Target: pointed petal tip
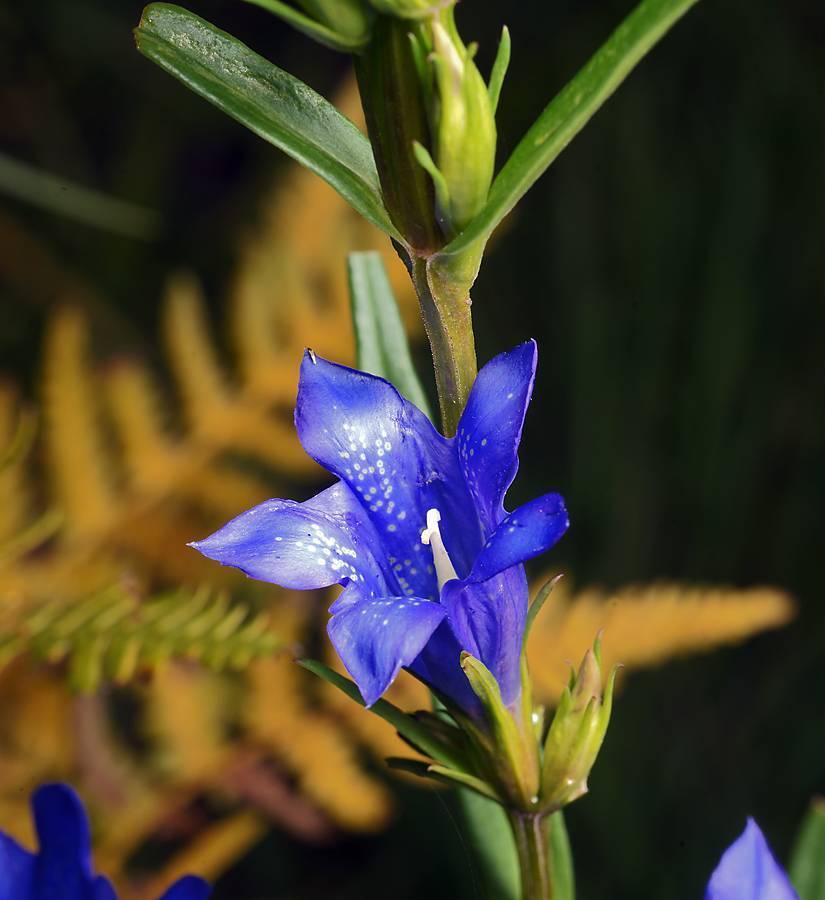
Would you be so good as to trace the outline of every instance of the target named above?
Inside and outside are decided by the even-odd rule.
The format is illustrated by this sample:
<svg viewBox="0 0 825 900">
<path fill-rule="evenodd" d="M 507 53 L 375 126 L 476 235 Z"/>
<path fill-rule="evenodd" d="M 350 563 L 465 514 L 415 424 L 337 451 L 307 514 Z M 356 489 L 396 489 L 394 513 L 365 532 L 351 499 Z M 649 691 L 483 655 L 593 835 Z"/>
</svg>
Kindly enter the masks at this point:
<svg viewBox="0 0 825 900">
<path fill-rule="evenodd" d="M 208 558 L 223 564 L 223 560 L 220 553 L 220 542 L 215 540 L 217 532 L 202 539 L 187 542 L 186 546 L 198 552 Z"/>
<path fill-rule="evenodd" d="M 78 862 L 85 864 L 92 849 L 89 822 L 84 806 L 78 794 L 67 784 L 57 782 L 42 784 L 32 795 L 31 802 L 38 839 L 41 853 L 51 854 L 71 860 L 73 865 Z"/>
<path fill-rule="evenodd" d="M 162 896 L 159 900 L 206 900 L 211 894 L 211 885 L 203 879 L 197 876 L 191 875 L 186 875 L 173 884 Z"/>
</svg>

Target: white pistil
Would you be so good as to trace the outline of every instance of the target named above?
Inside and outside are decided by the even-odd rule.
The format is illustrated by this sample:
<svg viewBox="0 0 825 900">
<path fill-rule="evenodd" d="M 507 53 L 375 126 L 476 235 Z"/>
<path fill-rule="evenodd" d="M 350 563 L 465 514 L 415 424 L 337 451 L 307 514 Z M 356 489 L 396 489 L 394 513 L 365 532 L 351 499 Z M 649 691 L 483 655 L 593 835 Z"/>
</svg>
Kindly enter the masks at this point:
<svg viewBox="0 0 825 900">
<path fill-rule="evenodd" d="M 440 512 L 434 508 L 429 510 L 426 515 L 426 527 L 421 534 L 421 542 L 426 546 L 430 546 L 436 571 L 438 586 L 440 590 L 446 582 L 458 577 L 456 572 L 450 560 L 442 539 L 438 525 L 441 519 Z"/>
</svg>

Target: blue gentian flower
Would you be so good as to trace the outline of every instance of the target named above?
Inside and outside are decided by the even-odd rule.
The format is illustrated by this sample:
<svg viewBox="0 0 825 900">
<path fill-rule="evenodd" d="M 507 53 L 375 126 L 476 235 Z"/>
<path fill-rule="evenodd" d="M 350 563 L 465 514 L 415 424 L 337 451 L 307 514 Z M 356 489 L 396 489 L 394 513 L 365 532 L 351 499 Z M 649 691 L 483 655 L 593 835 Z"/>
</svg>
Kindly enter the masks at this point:
<svg viewBox="0 0 825 900">
<path fill-rule="evenodd" d="M 705 900 L 798 900 L 798 896 L 785 873 L 775 859 L 762 832 L 754 820 L 749 818 L 745 829 L 738 839 L 726 850 L 712 875 L 705 894 Z"/>
<path fill-rule="evenodd" d="M 63 784 L 45 784 L 33 794 L 32 805 L 39 846 L 39 853 L 29 852 L 7 835 L 0 831 L 0 900 L 117 900 L 113 887 L 104 876 L 94 874 L 92 867 L 89 823 L 80 799 L 71 788 Z M 210 894 L 209 885 L 199 877 L 187 876 L 175 883 L 159 900 L 205 900 Z"/>
<path fill-rule="evenodd" d="M 547 493 L 508 514 L 502 502 L 518 468 L 517 452 L 534 381 L 537 351 L 532 340 L 494 358 L 479 373 L 453 439 L 445 437 L 385 379 L 323 360 L 308 350 L 302 362 L 295 417 L 297 432 L 305 451 L 338 479 L 335 484 L 304 503 L 274 498 L 247 511 L 204 540 L 191 544 L 206 556 L 244 571 L 248 576 L 295 589 L 321 589 L 338 583 L 346 588 L 332 606 L 328 630 L 333 644 L 369 706 L 383 694 L 403 666 L 472 712 L 479 708 L 459 664 L 462 650 L 482 661 L 498 680 L 505 705 L 513 705 L 521 692 L 519 665 L 527 606 L 527 583 L 522 563 L 553 546 L 568 528 L 568 516 L 561 496 Z"/>
</svg>

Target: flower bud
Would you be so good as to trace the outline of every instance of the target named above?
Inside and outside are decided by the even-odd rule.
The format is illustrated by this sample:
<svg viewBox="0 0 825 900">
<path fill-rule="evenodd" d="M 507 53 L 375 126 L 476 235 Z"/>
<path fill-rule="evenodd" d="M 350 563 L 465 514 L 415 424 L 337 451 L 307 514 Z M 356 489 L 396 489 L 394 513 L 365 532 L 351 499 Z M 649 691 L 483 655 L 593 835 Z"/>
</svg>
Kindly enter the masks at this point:
<svg viewBox="0 0 825 900">
<path fill-rule="evenodd" d="M 545 742 L 542 769 L 541 806 L 548 811 L 558 810 L 587 792 L 587 780 L 603 741 L 611 713 L 613 692 L 617 667 L 611 672 L 603 696 L 599 638 L 592 649 L 587 651 L 577 675 L 573 674 L 561 697 Z"/>
<path fill-rule="evenodd" d="M 433 21 L 431 28 L 433 48 L 430 58 L 434 66 L 433 133 L 434 162 L 439 174 L 433 175 L 441 213 L 446 229 L 453 233 L 459 233 L 481 209 L 486 201 L 494 171 L 496 142 L 494 110 L 489 91 L 473 59 L 475 47 L 466 48 L 457 33 L 450 8 L 439 20 Z"/>
<path fill-rule="evenodd" d="M 380 13 L 404 19 L 420 19 L 433 15 L 445 5 L 437 0 L 370 0 L 371 5 Z"/>
</svg>

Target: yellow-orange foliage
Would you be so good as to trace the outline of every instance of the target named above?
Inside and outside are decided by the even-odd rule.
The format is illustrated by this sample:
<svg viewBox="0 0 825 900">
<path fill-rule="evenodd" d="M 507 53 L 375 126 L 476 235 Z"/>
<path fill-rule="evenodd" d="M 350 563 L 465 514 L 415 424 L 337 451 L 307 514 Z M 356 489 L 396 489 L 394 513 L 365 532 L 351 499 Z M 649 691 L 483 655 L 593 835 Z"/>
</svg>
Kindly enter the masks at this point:
<svg viewBox="0 0 825 900">
<path fill-rule="evenodd" d="M 624 588 L 611 592 L 590 588 L 571 594 L 563 579 L 556 586 L 536 619 L 528 644 L 528 657 L 538 699 L 546 703 L 555 702 L 567 681 L 570 663 L 577 665 L 599 631 L 603 632 L 602 653 L 605 670 L 620 662 L 628 669 L 651 667 L 677 657 L 740 642 L 757 633 L 786 624 L 794 615 L 795 605 L 785 593 L 771 588 L 740 589 L 683 585 L 664 582 Z"/>
</svg>

